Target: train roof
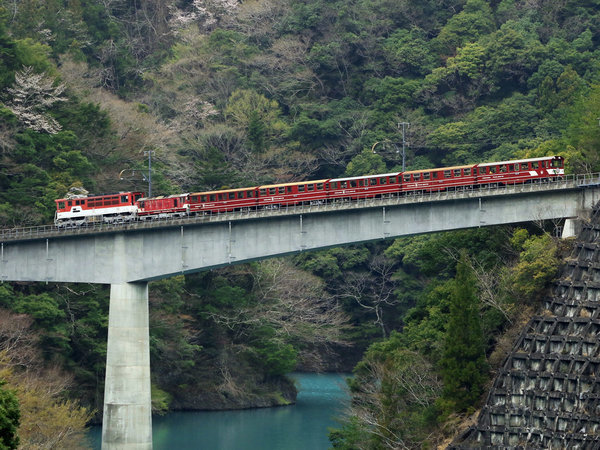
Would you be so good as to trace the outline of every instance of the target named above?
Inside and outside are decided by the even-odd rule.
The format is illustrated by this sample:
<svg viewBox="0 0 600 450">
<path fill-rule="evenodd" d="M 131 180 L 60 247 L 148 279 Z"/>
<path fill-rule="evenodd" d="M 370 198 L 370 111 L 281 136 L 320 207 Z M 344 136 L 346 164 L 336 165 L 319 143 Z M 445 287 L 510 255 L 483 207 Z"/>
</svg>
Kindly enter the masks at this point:
<svg viewBox="0 0 600 450">
<path fill-rule="evenodd" d="M 78 195 L 69 197 L 69 196 L 55 200 L 55 202 L 62 201 L 74 200 L 83 199 L 95 199 L 99 198 L 117 196 L 121 195 L 134 194 L 144 194 L 140 191 L 120 191 L 122 192 L 106 193 L 107 194 Z"/>
<path fill-rule="evenodd" d="M 198 195 L 205 195 L 222 193 L 229 192 L 234 192 L 245 191 L 254 190 L 258 187 L 253 186 L 255 187 L 238 188 L 232 189 L 225 189 L 210 191 L 206 191 L 190 193 L 189 195 L 197 196 Z"/>
<path fill-rule="evenodd" d="M 551 159 L 558 158 L 562 159 L 562 157 L 560 156 L 547 156 L 543 157 L 531 158 L 526 159 L 512 160 L 496 162 L 484 163 L 480 163 L 476 166 L 483 167 L 496 165 L 503 164 L 510 164 L 528 162 L 534 162 L 546 160 Z"/>
<path fill-rule="evenodd" d="M 185 193 L 183 194 L 174 194 L 167 196 L 148 197 L 144 197 L 137 200 L 144 201 L 151 200 L 155 200 L 171 198 L 176 198 L 183 197 L 188 195 L 190 194 Z"/>
<path fill-rule="evenodd" d="M 281 187 L 290 186 L 301 185 L 319 183 L 324 183 L 330 180 L 326 179 L 322 179 L 320 180 L 310 180 L 297 182 L 287 183 L 274 184 L 268 185 L 262 185 L 257 187 L 260 189 L 270 188 L 277 187 Z"/>
<path fill-rule="evenodd" d="M 333 182 L 346 181 L 362 179 L 377 177 L 383 177 L 396 176 L 400 174 L 400 172 L 396 172 L 394 173 L 378 174 L 366 175 L 351 177 L 347 177 L 331 179 L 328 181 Z"/>
<path fill-rule="evenodd" d="M 444 170 L 453 170 L 458 169 L 471 168 L 475 167 L 475 164 L 471 164 L 469 165 L 454 166 L 448 167 L 443 167 L 428 169 L 422 169 L 403 172 L 405 174 L 419 173 L 426 172 L 430 172 Z"/>
</svg>

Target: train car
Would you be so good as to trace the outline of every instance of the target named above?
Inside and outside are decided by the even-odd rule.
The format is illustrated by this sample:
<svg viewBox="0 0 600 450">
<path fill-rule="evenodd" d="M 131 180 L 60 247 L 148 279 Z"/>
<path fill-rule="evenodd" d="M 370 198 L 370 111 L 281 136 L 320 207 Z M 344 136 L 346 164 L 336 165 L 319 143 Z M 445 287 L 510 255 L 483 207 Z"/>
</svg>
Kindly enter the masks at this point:
<svg viewBox="0 0 600 450">
<path fill-rule="evenodd" d="M 401 173 L 402 180 L 401 189 L 402 194 L 409 194 L 415 192 L 433 192 L 457 189 L 471 188 L 475 184 L 476 180 L 474 169 L 474 165 L 459 166 L 433 169 L 409 171 Z"/>
<path fill-rule="evenodd" d="M 344 199 L 379 198 L 388 195 L 397 195 L 400 191 L 400 173 L 390 173 L 374 175 L 329 179 L 329 199 L 333 201 Z"/>
<path fill-rule="evenodd" d="M 189 194 L 189 214 L 208 214 L 255 208 L 257 204 L 257 187 L 245 188 L 194 193 Z"/>
<path fill-rule="evenodd" d="M 258 206 L 264 208 L 275 208 L 281 206 L 287 206 L 305 204 L 319 204 L 327 202 L 329 186 L 327 179 L 318 180 L 268 185 L 258 186 Z"/>
<path fill-rule="evenodd" d="M 58 227 L 67 226 L 79 226 L 87 223 L 103 221 L 108 223 L 128 221 L 136 219 L 137 208 L 136 201 L 144 196 L 144 192 L 122 192 L 117 194 L 113 194 L 96 196 L 76 196 L 72 198 L 55 199 L 56 204 L 55 223 Z"/>
<path fill-rule="evenodd" d="M 177 194 L 179 195 L 163 196 L 148 198 L 140 198 L 137 202 L 137 216 L 139 220 L 151 220 L 159 218 L 178 217 L 183 217 L 189 214 L 189 200 L 188 202 L 189 194 Z"/>
<path fill-rule="evenodd" d="M 481 186 L 494 185 L 502 185 L 518 183 L 526 183 L 542 181 L 546 181 L 564 176 L 564 158 L 559 156 L 544 157 L 486 163 L 477 164 L 477 184 Z"/>
</svg>

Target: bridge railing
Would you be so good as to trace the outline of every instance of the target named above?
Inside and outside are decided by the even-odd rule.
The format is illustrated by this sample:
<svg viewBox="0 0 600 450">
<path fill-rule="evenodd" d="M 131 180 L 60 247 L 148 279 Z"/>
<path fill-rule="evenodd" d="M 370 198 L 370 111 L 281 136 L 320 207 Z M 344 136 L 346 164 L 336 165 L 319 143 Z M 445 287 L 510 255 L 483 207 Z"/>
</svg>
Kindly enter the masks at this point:
<svg viewBox="0 0 600 450">
<path fill-rule="evenodd" d="M 404 195 L 385 198 L 363 198 L 352 201 L 343 201 L 331 203 L 321 203 L 309 205 L 287 205 L 276 208 L 248 209 L 241 211 L 233 211 L 181 218 L 170 218 L 166 217 L 156 218 L 150 221 L 142 221 L 118 223 L 94 223 L 71 228 L 49 225 L 13 228 L 0 230 L 0 242 L 48 238 L 50 237 L 132 230 L 199 223 L 216 222 L 231 220 L 238 220 L 275 215 L 305 214 L 343 209 L 355 209 L 412 203 L 448 200 L 458 198 L 508 194 L 518 192 L 529 192 L 566 189 L 582 188 L 600 185 L 600 172 L 589 174 L 570 174 L 559 179 L 541 183 L 508 183 L 504 185 L 491 184 L 475 189 L 466 189 L 462 188 L 440 192 L 412 192 L 408 195 Z"/>
</svg>

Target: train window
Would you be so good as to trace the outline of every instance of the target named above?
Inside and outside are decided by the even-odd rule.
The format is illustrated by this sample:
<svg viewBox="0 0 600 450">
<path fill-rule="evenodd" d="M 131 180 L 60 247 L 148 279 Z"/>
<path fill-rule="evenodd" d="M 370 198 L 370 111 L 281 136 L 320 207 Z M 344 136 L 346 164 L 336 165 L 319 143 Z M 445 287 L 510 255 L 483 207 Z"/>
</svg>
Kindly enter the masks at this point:
<svg viewBox="0 0 600 450">
<path fill-rule="evenodd" d="M 370 185 L 373 186 L 377 185 L 377 180 L 376 178 L 372 178 L 371 180 L 370 178 Z"/>
<path fill-rule="evenodd" d="M 72 205 L 72 201 L 68 201 L 68 206 L 71 207 Z"/>
<path fill-rule="evenodd" d="M 228 193 L 228 199 L 232 200 L 236 198 L 235 192 L 232 192 Z"/>
<path fill-rule="evenodd" d="M 444 173 L 444 177 L 446 178 L 450 178 L 452 175 L 452 171 L 450 170 L 445 170 Z"/>
<path fill-rule="evenodd" d="M 413 174 L 414 181 L 420 181 L 421 174 L 417 173 Z"/>
<path fill-rule="evenodd" d="M 333 189 L 338 189 L 338 184 L 340 183 L 336 182 L 331 182 L 330 184 L 330 188 Z"/>
<path fill-rule="evenodd" d="M 497 173 L 497 168 L 496 166 L 493 166 L 489 167 L 489 172 L 490 174 L 494 174 Z"/>
<path fill-rule="evenodd" d="M 278 189 L 278 193 L 281 194 L 285 194 L 285 187 L 279 187 Z"/>
<path fill-rule="evenodd" d="M 410 174 L 404 174 L 403 177 L 404 182 L 406 182 L 410 181 Z"/>
<path fill-rule="evenodd" d="M 461 175 L 461 169 L 456 169 L 453 171 L 454 177 L 460 177 Z"/>
<path fill-rule="evenodd" d="M 128 197 L 127 195 L 123 195 L 122 197 L 121 195 L 121 203 L 126 203 L 128 201 Z"/>
<path fill-rule="evenodd" d="M 293 189 L 292 190 L 292 186 L 287 186 L 287 191 L 288 195 L 290 193 L 292 193 Z"/>
<path fill-rule="evenodd" d="M 65 207 L 65 202 L 59 202 L 58 204 L 58 208 L 60 209 L 64 209 Z"/>
<path fill-rule="evenodd" d="M 504 164 L 499 166 L 499 171 L 500 173 L 504 173 L 507 172 L 507 165 Z"/>
<path fill-rule="evenodd" d="M 356 180 L 351 180 L 349 181 L 350 187 L 354 188 L 358 187 L 357 186 Z"/>
<path fill-rule="evenodd" d="M 358 181 L 358 185 L 359 187 L 363 187 L 364 185 L 365 180 L 361 179 L 359 180 Z"/>
<path fill-rule="evenodd" d="M 431 176 L 432 175 L 428 172 L 424 173 L 423 174 L 423 180 L 430 180 Z"/>
<path fill-rule="evenodd" d="M 470 176 L 471 174 L 471 168 L 465 168 L 463 171 L 464 175 L 466 176 Z"/>
<path fill-rule="evenodd" d="M 199 198 L 201 198 L 201 202 L 205 202 L 209 201 L 207 199 L 207 195 L 203 195 Z M 198 202 L 198 197 L 196 196 L 194 197 L 193 198 L 193 202 Z"/>
<path fill-rule="evenodd" d="M 387 184 L 387 179 L 385 177 L 381 177 L 380 180 L 380 184 L 383 185 Z"/>
<path fill-rule="evenodd" d="M 209 201 L 213 201 L 212 202 L 216 201 L 216 195 L 214 194 L 210 194 L 209 199 Z"/>
<path fill-rule="evenodd" d="M 143 208 L 141 209 L 145 208 L 145 202 L 143 201 L 142 200 L 139 204 L 140 208 Z"/>
<path fill-rule="evenodd" d="M 260 189 L 260 191 L 259 191 L 261 196 L 266 196 L 266 189 Z"/>
<path fill-rule="evenodd" d="M 305 185 L 299 185 L 298 188 L 298 192 L 303 193 L 301 192 L 305 192 Z"/>
<path fill-rule="evenodd" d="M 276 188 L 269 188 L 269 195 L 273 195 L 276 194 Z"/>
<path fill-rule="evenodd" d="M 343 189 L 347 188 L 347 182 L 345 181 L 341 182 L 340 183 L 340 187 Z"/>
<path fill-rule="evenodd" d="M 560 167 L 560 161 L 556 159 L 554 160 L 552 160 L 552 167 L 557 168 L 555 167 Z"/>
<path fill-rule="evenodd" d="M 528 163 L 521 163 L 520 165 L 520 169 L 523 170 L 528 170 Z"/>
<path fill-rule="evenodd" d="M 318 183 L 317 185 L 317 189 L 319 190 L 323 190 L 323 183 Z"/>
<path fill-rule="evenodd" d="M 390 184 L 392 184 L 396 183 L 396 177 L 390 177 L 389 180 Z"/>
<path fill-rule="evenodd" d="M 246 195 L 248 199 L 249 198 L 253 198 L 254 196 L 254 191 L 247 191 Z"/>
<path fill-rule="evenodd" d="M 307 186 L 307 190 L 310 191 L 314 191 L 314 184 L 308 184 Z"/>
</svg>

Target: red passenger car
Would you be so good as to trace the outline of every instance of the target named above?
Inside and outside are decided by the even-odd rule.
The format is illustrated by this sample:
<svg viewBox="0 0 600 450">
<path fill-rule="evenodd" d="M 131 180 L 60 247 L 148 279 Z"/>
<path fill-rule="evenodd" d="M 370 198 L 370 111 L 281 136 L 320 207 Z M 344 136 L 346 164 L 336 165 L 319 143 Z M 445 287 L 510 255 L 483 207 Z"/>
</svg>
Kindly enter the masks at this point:
<svg viewBox="0 0 600 450">
<path fill-rule="evenodd" d="M 400 173 L 390 173 L 388 174 L 382 174 L 366 176 L 339 178 L 329 180 L 329 198 L 333 200 L 342 199 L 379 198 L 387 195 L 398 194 L 400 190 Z"/>
<path fill-rule="evenodd" d="M 486 163 L 477 164 L 478 171 L 477 182 L 480 185 L 499 184 L 500 185 L 541 181 L 558 178 L 564 176 L 564 158 L 560 156 L 545 157 Z"/>
<path fill-rule="evenodd" d="M 200 213 L 214 213 L 248 209 L 256 207 L 257 201 L 257 187 L 234 189 L 227 190 L 202 192 L 189 194 L 189 212 L 193 214 Z"/>
<path fill-rule="evenodd" d="M 432 192 L 450 190 L 460 188 L 470 187 L 475 184 L 474 165 L 466 165 L 464 166 L 459 166 L 434 169 L 411 171 L 402 173 L 402 193 L 421 192 L 419 191 Z"/>
<path fill-rule="evenodd" d="M 267 208 L 275 206 L 287 206 L 303 204 L 316 204 L 326 202 L 328 192 L 328 179 L 319 180 L 258 186 L 258 206 Z"/>
</svg>

